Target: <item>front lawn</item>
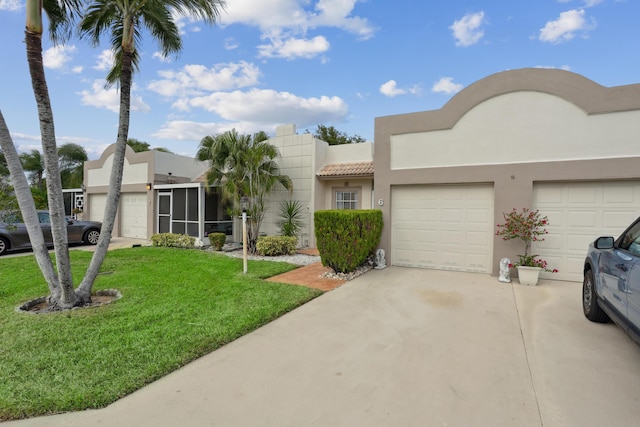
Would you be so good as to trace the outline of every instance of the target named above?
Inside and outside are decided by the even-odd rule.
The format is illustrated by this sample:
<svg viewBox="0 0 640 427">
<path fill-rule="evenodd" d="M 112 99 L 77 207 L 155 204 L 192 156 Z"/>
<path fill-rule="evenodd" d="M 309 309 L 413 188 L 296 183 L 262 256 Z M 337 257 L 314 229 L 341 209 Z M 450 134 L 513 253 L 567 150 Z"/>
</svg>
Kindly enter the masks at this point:
<svg viewBox="0 0 640 427">
<path fill-rule="evenodd" d="M 124 298 L 102 307 L 36 315 L 15 312 L 14 308 L 32 298 L 47 295 L 47 288 L 33 256 L 0 259 L 0 421 L 61 412 L 103 407 L 147 384 L 263 325 L 319 295 L 319 291 L 299 286 L 267 282 L 262 279 L 294 269 L 294 265 L 267 261 L 249 261 L 248 275 L 242 274 L 242 260 L 204 251 L 144 247 L 109 251 L 93 290 L 118 289 Z M 84 251 L 71 251 L 75 280 L 78 285 L 92 254 Z"/>
</svg>

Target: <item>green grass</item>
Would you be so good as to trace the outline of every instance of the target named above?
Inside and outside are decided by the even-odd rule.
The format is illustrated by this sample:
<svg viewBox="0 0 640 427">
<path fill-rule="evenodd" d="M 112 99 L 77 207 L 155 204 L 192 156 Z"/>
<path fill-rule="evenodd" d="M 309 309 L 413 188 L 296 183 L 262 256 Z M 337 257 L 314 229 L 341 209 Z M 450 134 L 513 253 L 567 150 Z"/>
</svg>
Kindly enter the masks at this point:
<svg viewBox="0 0 640 427">
<path fill-rule="evenodd" d="M 33 298 L 48 294 L 47 287 L 32 256 L 0 259 L 0 421 L 61 412 L 103 407 L 205 354 L 265 324 L 319 295 L 319 291 L 299 286 L 267 282 L 262 279 L 296 268 L 289 264 L 265 261 L 249 261 L 248 275 L 242 274 L 242 260 L 204 251 L 146 247 L 109 251 L 93 290 L 116 288 L 122 292 L 124 298 L 102 307 L 36 315 L 15 312 L 15 307 Z M 78 285 L 92 253 L 71 251 L 74 279 Z"/>
</svg>

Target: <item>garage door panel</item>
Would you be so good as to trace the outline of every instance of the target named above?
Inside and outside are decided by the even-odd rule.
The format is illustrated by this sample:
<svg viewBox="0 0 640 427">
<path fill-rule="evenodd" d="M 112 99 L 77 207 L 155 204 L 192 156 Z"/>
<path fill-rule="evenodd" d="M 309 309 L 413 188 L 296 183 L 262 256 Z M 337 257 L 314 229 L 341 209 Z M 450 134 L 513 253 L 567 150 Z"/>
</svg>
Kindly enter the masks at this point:
<svg viewBox="0 0 640 427">
<path fill-rule="evenodd" d="M 106 206 L 106 194 L 90 194 L 89 196 L 90 216 L 89 220 L 94 221 L 103 222 L 105 208 Z"/>
<path fill-rule="evenodd" d="M 127 194 L 123 194 L 121 200 L 121 235 L 124 237 L 147 239 L 147 193 L 129 193 Z"/>
<path fill-rule="evenodd" d="M 392 264 L 417 267 L 462 271 L 489 272 L 492 255 L 493 229 L 493 189 L 491 185 L 428 186 L 418 186 L 396 187 L 392 191 Z M 414 229 L 406 229 L 406 224 L 416 222 L 406 217 L 402 211 L 413 205 L 415 214 L 420 218 Z"/>
<path fill-rule="evenodd" d="M 608 182 L 550 183 L 534 184 L 534 207 L 549 218 L 548 234 L 544 242 L 534 242 L 532 251 L 548 261 L 551 267 L 560 270 L 557 274 L 543 273 L 541 277 L 582 282 L 582 269 L 588 245 L 597 237 L 603 235 L 618 235 L 636 218 L 640 215 L 640 181 L 610 181 Z"/>
<path fill-rule="evenodd" d="M 486 232 L 477 232 L 471 231 L 466 234 L 467 239 L 466 244 L 473 247 L 474 246 L 480 248 L 485 251 L 486 247 L 486 243 L 489 237 Z"/>
</svg>

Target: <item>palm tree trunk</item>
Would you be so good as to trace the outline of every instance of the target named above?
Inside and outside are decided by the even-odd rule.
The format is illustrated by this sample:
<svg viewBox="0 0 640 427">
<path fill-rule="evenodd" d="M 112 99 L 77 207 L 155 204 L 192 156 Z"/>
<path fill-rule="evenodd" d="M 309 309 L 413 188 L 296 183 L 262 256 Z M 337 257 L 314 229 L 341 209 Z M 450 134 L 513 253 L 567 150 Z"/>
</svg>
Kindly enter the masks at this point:
<svg viewBox="0 0 640 427">
<path fill-rule="evenodd" d="M 49 288 L 50 298 L 57 300 L 60 296 L 60 289 L 54 268 L 45 243 L 41 227 L 40 226 L 32 194 L 27 180 L 21 165 L 20 159 L 1 111 L 0 112 L 0 147 L 4 153 L 14 189 L 31 242 L 36 260 L 41 271 Z"/>
<path fill-rule="evenodd" d="M 130 51 L 123 49 L 122 60 L 122 66 L 120 82 L 120 106 L 118 134 L 111 173 L 102 228 L 99 240 L 90 264 L 80 286 L 76 291 L 82 299 L 89 295 L 101 266 L 106 256 L 114 225 L 120 198 L 124 163 L 130 118 L 130 97 L 132 78 L 132 55 Z"/>
<path fill-rule="evenodd" d="M 26 29 L 25 34 L 27 56 L 33 89 L 37 104 L 40 126 L 45 167 L 52 236 L 56 255 L 56 261 L 60 291 L 59 299 L 52 296 L 54 304 L 61 308 L 70 308 L 76 305 L 78 300 L 73 287 L 67 235 L 66 222 L 56 143 L 53 115 L 43 66 L 42 55 L 41 33 L 30 31 Z"/>
</svg>

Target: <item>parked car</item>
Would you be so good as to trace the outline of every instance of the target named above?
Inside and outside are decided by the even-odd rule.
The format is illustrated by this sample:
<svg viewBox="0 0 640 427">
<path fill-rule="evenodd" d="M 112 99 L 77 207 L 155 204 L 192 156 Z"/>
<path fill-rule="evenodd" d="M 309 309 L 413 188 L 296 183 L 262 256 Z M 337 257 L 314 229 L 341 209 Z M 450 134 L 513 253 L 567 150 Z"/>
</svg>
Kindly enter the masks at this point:
<svg viewBox="0 0 640 427">
<path fill-rule="evenodd" d="M 640 217 L 616 239 L 610 236 L 600 237 L 590 244 L 584 266 L 583 297 L 583 310 L 586 317 L 591 321 L 603 323 L 612 320 L 617 324 L 635 341 L 640 344 Z"/>
<path fill-rule="evenodd" d="M 24 222 L 0 222 L 0 256 L 10 251 L 26 249 L 31 248 L 31 243 Z M 69 244 L 77 244 L 81 243 L 93 245 L 97 244 L 101 229 L 101 223 L 92 221 L 77 221 L 67 216 L 67 236 Z M 38 216 L 45 240 L 48 245 L 52 246 L 53 244 L 51 232 L 49 211 L 38 211 Z"/>
</svg>

